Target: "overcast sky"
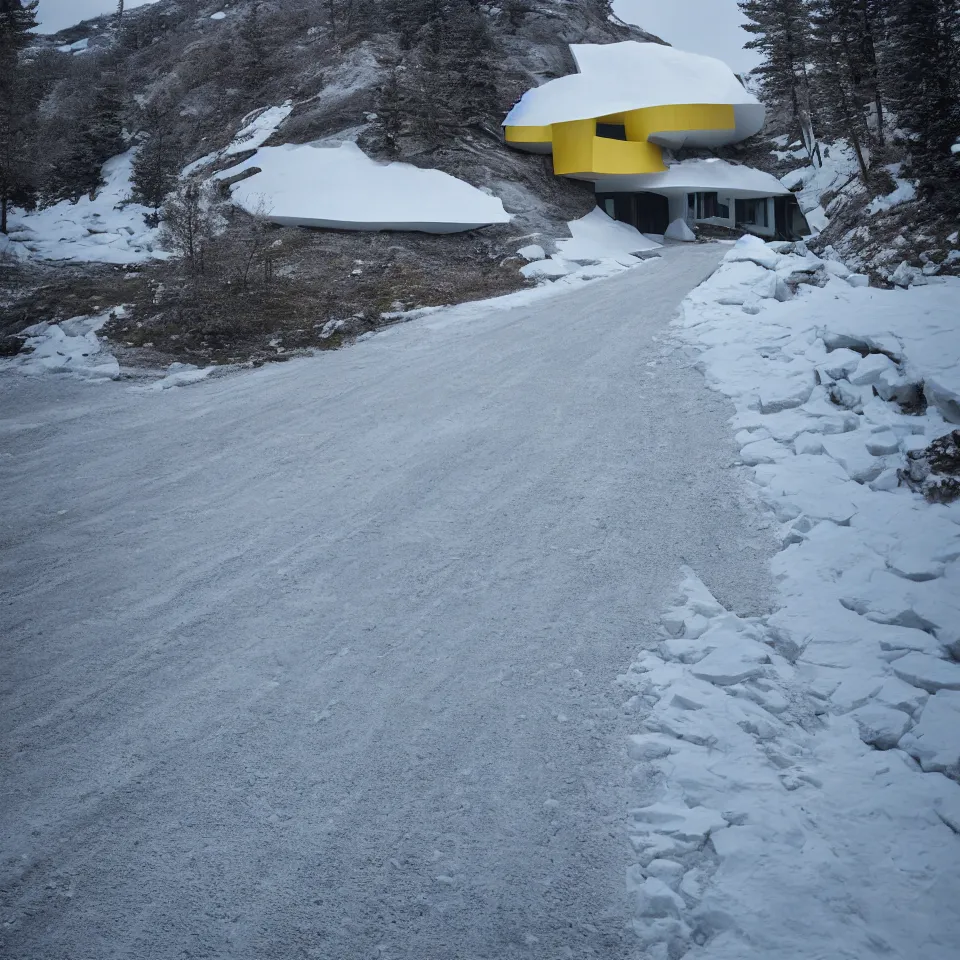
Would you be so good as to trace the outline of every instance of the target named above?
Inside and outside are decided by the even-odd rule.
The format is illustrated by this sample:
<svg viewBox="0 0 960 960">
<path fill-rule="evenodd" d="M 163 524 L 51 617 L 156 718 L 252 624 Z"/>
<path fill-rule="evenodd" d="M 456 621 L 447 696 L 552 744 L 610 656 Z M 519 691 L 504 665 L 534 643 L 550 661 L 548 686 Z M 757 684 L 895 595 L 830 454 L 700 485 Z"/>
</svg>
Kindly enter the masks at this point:
<svg viewBox="0 0 960 960">
<path fill-rule="evenodd" d="M 750 37 L 741 28 L 743 17 L 738 8 L 736 0 L 614 0 L 613 6 L 616 13 L 624 21 L 636 24 L 680 49 L 713 56 L 725 61 L 738 73 L 746 72 L 759 64 L 759 59 L 754 51 L 743 50 L 743 45 Z"/>
<path fill-rule="evenodd" d="M 40 24 L 39 33 L 53 33 L 82 21 L 117 9 L 117 0 L 40 0 L 37 18 Z M 130 9 L 156 0 L 126 0 L 126 7 Z"/>
</svg>

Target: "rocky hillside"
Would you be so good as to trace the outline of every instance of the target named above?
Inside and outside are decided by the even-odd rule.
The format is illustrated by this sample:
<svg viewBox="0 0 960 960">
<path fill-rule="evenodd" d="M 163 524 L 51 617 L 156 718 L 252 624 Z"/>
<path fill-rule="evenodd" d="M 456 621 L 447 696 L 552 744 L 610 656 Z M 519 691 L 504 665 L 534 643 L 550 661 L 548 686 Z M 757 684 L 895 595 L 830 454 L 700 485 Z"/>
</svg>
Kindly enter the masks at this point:
<svg viewBox="0 0 960 960">
<path fill-rule="evenodd" d="M 443 170 L 502 198 L 512 223 L 445 238 L 414 234 L 360 234 L 261 227 L 219 197 L 202 276 L 184 276 L 180 261 L 152 259 L 121 270 L 89 263 L 49 264 L 49 248 L 36 245 L 42 256 L 0 270 L 6 293 L 5 333 L 43 319 L 70 316 L 113 301 L 133 304 L 125 322 L 107 330 L 123 344 L 189 359 L 235 359 L 338 343 L 320 334 L 331 318 L 349 318 L 351 334 L 374 327 L 385 310 L 470 299 L 522 286 L 514 258 L 517 246 L 565 235 L 565 221 L 582 216 L 595 204 L 589 186 L 553 177 L 548 158 L 511 151 L 502 143 L 501 119 L 527 88 L 575 70 L 568 44 L 654 38 L 611 17 L 608 0 L 514 0 L 496 5 L 462 0 L 164 0 L 126 13 L 120 26 L 112 16 L 86 22 L 30 48 L 23 57 L 44 81 L 38 109 L 37 203 L 78 205 L 110 188 L 97 165 L 91 177 L 76 148 L 109 123 L 99 113 L 112 110 L 128 147 L 136 147 L 130 198 L 142 205 L 143 243 L 160 258 L 171 240 L 150 216 L 193 176 L 198 183 L 250 154 L 234 149 L 229 161 L 195 164 L 225 147 L 266 111 L 286 105 L 266 144 L 354 140 L 371 156 Z"/>
</svg>

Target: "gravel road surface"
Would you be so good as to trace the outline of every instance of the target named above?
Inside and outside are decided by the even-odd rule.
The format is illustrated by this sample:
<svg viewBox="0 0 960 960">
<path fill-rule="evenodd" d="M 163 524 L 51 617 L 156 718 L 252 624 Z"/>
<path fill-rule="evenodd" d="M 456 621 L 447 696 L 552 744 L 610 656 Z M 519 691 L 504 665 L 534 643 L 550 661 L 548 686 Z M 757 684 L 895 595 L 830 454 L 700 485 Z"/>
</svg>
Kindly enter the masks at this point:
<svg viewBox="0 0 960 960">
<path fill-rule="evenodd" d="M 2 739 L 0 954 L 7 960 L 141 960 L 195 958 L 366 960 L 618 960 L 636 956 L 626 897 L 628 777 L 621 673 L 654 631 L 686 562 L 738 613 L 763 611 L 770 593 L 764 560 L 772 550 L 741 490 L 725 405 L 665 340 L 681 298 L 716 267 L 723 246 L 668 249 L 663 259 L 560 297 L 505 311 L 474 307 L 433 314 L 341 351 L 157 393 L 56 378 L 0 377 L 0 700 Z"/>
</svg>

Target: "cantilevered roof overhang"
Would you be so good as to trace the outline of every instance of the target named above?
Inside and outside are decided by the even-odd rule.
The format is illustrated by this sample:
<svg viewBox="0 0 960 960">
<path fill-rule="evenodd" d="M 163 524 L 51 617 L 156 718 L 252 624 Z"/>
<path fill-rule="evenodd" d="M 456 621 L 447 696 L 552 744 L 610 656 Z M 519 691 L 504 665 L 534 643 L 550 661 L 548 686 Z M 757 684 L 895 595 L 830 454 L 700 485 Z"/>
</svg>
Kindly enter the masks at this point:
<svg viewBox="0 0 960 960">
<path fill-rule="evenodd" d="M 764 172 L 718 159 L 696 159 L 671 164 L 663 172 L 629 175 L 598 176 L 595 180 L 597 193 L 633 192 L 650 192 L 668 196 L 673 196 L 693 192 L 716 192 L 735 199 L 746 199 L 786 195 L 792 194 L 776 177 Z"/>
<path fill-rule="evenodd" d="M 673 150 L 682 147 L 714 147 L 743 140 L 763 129 L 766 108 L 744 88 L 730 68 L 721 61 L 658 44 L 629 41 L 605 45 L 570 45 L 579 73 L 556 79 L 527 92 L 503 122 L 510 145 L 539 152 L 549 152 L 553 125 L 618 117 L 644 125 L 645 141 Z"/>
</svg>

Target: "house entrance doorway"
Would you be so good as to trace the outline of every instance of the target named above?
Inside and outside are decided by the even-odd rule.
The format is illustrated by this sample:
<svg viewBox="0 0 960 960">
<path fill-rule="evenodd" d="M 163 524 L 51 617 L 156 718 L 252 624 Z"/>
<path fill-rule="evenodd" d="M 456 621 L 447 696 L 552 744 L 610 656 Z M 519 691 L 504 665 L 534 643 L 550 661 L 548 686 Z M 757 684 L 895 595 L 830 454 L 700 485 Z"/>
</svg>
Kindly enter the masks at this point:
<svg viewBox="0 0 960 960">
<path fill-rule="evenodd" d="M 647 192 L 633 193 L 597 193 L 597 204 L 612 218 L 631 225 L 643 233 L 663 235 L 669 223 L 669 203 L 667 197 Z"/>
</svg>

